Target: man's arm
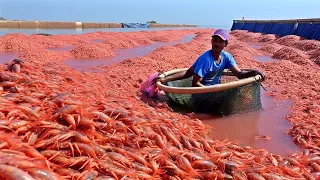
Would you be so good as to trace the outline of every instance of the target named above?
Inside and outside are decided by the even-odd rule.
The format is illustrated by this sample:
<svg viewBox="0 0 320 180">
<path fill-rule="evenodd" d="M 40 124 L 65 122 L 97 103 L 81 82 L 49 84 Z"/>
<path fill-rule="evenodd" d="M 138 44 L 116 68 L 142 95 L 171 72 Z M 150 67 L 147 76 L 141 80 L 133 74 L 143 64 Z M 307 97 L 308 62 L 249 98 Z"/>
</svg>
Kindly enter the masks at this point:
<svg viewBox="0 0 320 180">
<path fill-rule="evenodd" d="M 199 75 L 194 73 L 193 75 L 192 86 L 195 87 L 203 87 L 205 86 L 201 83 L 202 79 Z"/>
<path fill-rule="evenodd" d="M 236 64 L 234 67 L 233 65 L 230 69 L 235 76 L 237 76 L 238 79 L 241 79 L 251 77 L 258 75 L 260 75 L 262 78 L 263 81 L 265 78 L 264 74 L 256 70 L 246 71 L 247 72 L 241 71 L 241 70 Z"/>
<path fill-rule="evenodd" d="M 158 78 L 154 79 L 153 83 L 154 82 L 155 83 L 156 81 L 160 81 L 161 83 L 165 83 L 171 81 L 183 79 L 191 77 L 193 74 L 194 68 L 191 66 L 188 70 L 177 73 L 163 78 Z"/>
</svg>

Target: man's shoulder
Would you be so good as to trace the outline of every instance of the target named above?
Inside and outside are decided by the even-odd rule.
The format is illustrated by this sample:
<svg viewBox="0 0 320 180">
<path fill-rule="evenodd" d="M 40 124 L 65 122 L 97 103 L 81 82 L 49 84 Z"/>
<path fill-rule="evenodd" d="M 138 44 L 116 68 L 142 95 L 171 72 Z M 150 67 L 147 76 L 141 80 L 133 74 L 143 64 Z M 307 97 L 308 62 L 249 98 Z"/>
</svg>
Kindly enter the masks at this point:
<svg viewBox="0 0 320 180">
<path fill-rule="evenodd" d="M 231 53 L 228 52 L 223 50 L 224 51 L 221 51 L 222 54 L 226 56 L 232 56 Z"/>
</svg>

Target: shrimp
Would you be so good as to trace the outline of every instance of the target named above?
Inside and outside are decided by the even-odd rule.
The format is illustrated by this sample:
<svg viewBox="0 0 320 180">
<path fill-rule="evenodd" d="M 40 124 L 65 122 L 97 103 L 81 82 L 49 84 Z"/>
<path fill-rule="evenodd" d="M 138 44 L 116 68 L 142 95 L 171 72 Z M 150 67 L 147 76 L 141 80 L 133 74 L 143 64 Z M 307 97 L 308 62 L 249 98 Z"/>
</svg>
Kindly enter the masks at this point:
<svg viewBox="0 0 320 180">
<path fill-rule="evenodd" d="M 183 145 L 186 149 L 191 150 L 192 148 L 192 146 L 189 140 L 182 134 L 181 135 L 181 141 Z"/>
<path fill-rule="evenodd" d="M 142 171 L 149 174 L 153 172 L 153 170 L 151 168 L 143 166 L 144 165 L 140 165 L 139 163 L 132 162 L 134 163 L 131 163 L 131 166 L 138 171 Z"/>
<path fill-rule="evenodd" d="M 179 168 L 187 172 L 189 172 L 191 177 L 200 177 L 200 175 L 197 170 L 194 169 L 189 161 L 186 157 L 180 155 L 176 157 L 176 163 Z"/>
<path fill-rule="evenodd" d="M 18 106 L 16 107 L 28 116 L 31 117 L 36 117 L 34 118 L 39 119 L 40 118 L 39 114 L 35 112 L 35 111 L 28 107 L 20 106 Z"/>
<path fill-rule="evenodd" d="M 83 152 L 87 155 L 89 155 L 89 156 L 94 158 L 98 158 L 95 152 L 95 151 L 91 146 L 84 143 L 73 143 L 73 144 L 79 152 L 81 156 L 81 152 Z"/>
<path fill-rule="evenodd" d="M 249 179 L 256 180 L 266 180 L 263 176 L 257 173 L 251 172 L 253 173 L 248 173 L 247 176 Z"/>
<path fill-rule="evenodd" d="M 160 126 L 161 129 L 163 133 L 168 139 L 172 141 L 174 145 L 180 149 L 183 149 L 182 144 L 180 142 L 173 133 L 169 131 L 166 127 L 162 126 Z"/>
<path fill-rule="evenodd" d="M 217 165 L 211 161 L 207 160 L 196 160 L 192 162 L 192 167 L 198 169 L 217 169 Z"/>
<path fill-rule="evenodd" d="M 72 128 L 75 132 L 76 128 L 76 123 L 74 118 L 71 114 L 67 114 L 69 115 L 66 115 L 64 119 L 65 119 L 66 122 L 70 125 L 71 125 Z"/>
<path fill-rule="evenodd" d="M 72 113 L 78 110 L 79 108 L 80 110 L 80 106 L 78 105 L 66 105 L 56 110 L 52 116 L 54 118 L 60 118 L 65 115 Z"/>
<path fill-rule="evenodd" d="M 2 164 L 0 166 L 0 179 L 9 180 L 35 180 L 34 178 L 24 171 L 16 167 Z"/>
<path fill-rule="evenodd" d="M 112 128 L 115 122 L 115 120 L 110 117 L 102 112 L 96 111 L 92 112 L 93 116 L 94 115 L 103 121 L 103 122 L 108 123 L 109 123 Z"/>
<path fill-rule="evenodd" d="M 94 179 L 98 176 L 98 172 L 94 170 L 88 170 L 90 171 L 86 171 L 77 179 L 82 180 L 89 180 Z"/>
<path fill-rule="evenodd" d="M 35 167 L 38 168 L 45 168 L 45 163 L 44 165 L 43 161 L 32 161 L 29 159 L 14 159 L 10 157 L 2 157 L 4 158 L 0 158 L 1 165 L 2 164 L 4 164 L 17 167 L 23 169 Z"/>
<path fill-rule="evenodd" d="M 131 166 L 131 161 L 124 156 L 118 153 L 114 152 L 108 152 L 107 155 L 113 160 L 118 161 L 124 164 Z"/>
<path fill-rule="evenodd" d="M 7 81 L 2 81 L 4 82 L 0 82 L 0 87 L 7 88 L 11 87 L 15 87 L 17 84 L 15 82 Z"/>
<path fill-rule="evenodd" d="M 36 168 L 27 168 L 26 170 L 29 174 L 38 179 L 47 180 L 59 180 L 62 178 L 60 177 L 55 173 L 49 170 Z"/>
<path fill-rule="evenodd" d="M 165 166 L 161 168 L 170 169 L 168 170 L 170 174 L 178 175 L 179 177 L 184 178 L 188 176 L 188 173 L 182 170 L 178 167 L 172 162 L 169 160 L 164 161 L 166 162 L 166 166 Z"/>
</svg>

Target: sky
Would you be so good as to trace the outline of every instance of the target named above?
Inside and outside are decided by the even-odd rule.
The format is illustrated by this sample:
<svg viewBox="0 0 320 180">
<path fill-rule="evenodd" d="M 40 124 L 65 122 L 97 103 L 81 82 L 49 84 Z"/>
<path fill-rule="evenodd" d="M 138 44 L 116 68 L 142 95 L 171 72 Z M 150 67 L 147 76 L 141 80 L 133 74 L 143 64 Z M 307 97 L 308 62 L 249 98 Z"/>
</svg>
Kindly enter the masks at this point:
<svg viewBox="0 0 320 180">
<path fill-rule="evenodd" d="M 154 20 L 159 23 L 168 24 L 190 24 L 213 27 L 218 27 L 231 26 L 234 20 L 238 20 L 244 18 L 250 20 L 265 20 L 288 19 L 313 18 L 320 18 L 320 0 L 241 0 L 170 0 L 0 0 L 0 17 L 13 20 L 62 21 L 97 22 L 132 23 L 145 23 L 148 21 Z"/>
</svg>

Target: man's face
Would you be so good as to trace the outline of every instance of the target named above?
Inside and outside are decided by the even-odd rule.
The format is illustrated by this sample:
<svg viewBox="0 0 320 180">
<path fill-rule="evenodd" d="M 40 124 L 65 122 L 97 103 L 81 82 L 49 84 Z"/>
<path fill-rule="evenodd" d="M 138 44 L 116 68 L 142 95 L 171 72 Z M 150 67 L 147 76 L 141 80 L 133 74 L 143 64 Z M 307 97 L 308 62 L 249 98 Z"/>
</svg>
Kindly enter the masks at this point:
<svg viewBox="0 0 320 180">
<path fill-rule="evenodd" d="M 216 35 L 214 36 L 213 36 L 211 41 L 212 45 L 212 50 L 215 52 L 221 52 L 224 48 L 226 44 L 224 40 L 220 37 Z"/>
</svg>

